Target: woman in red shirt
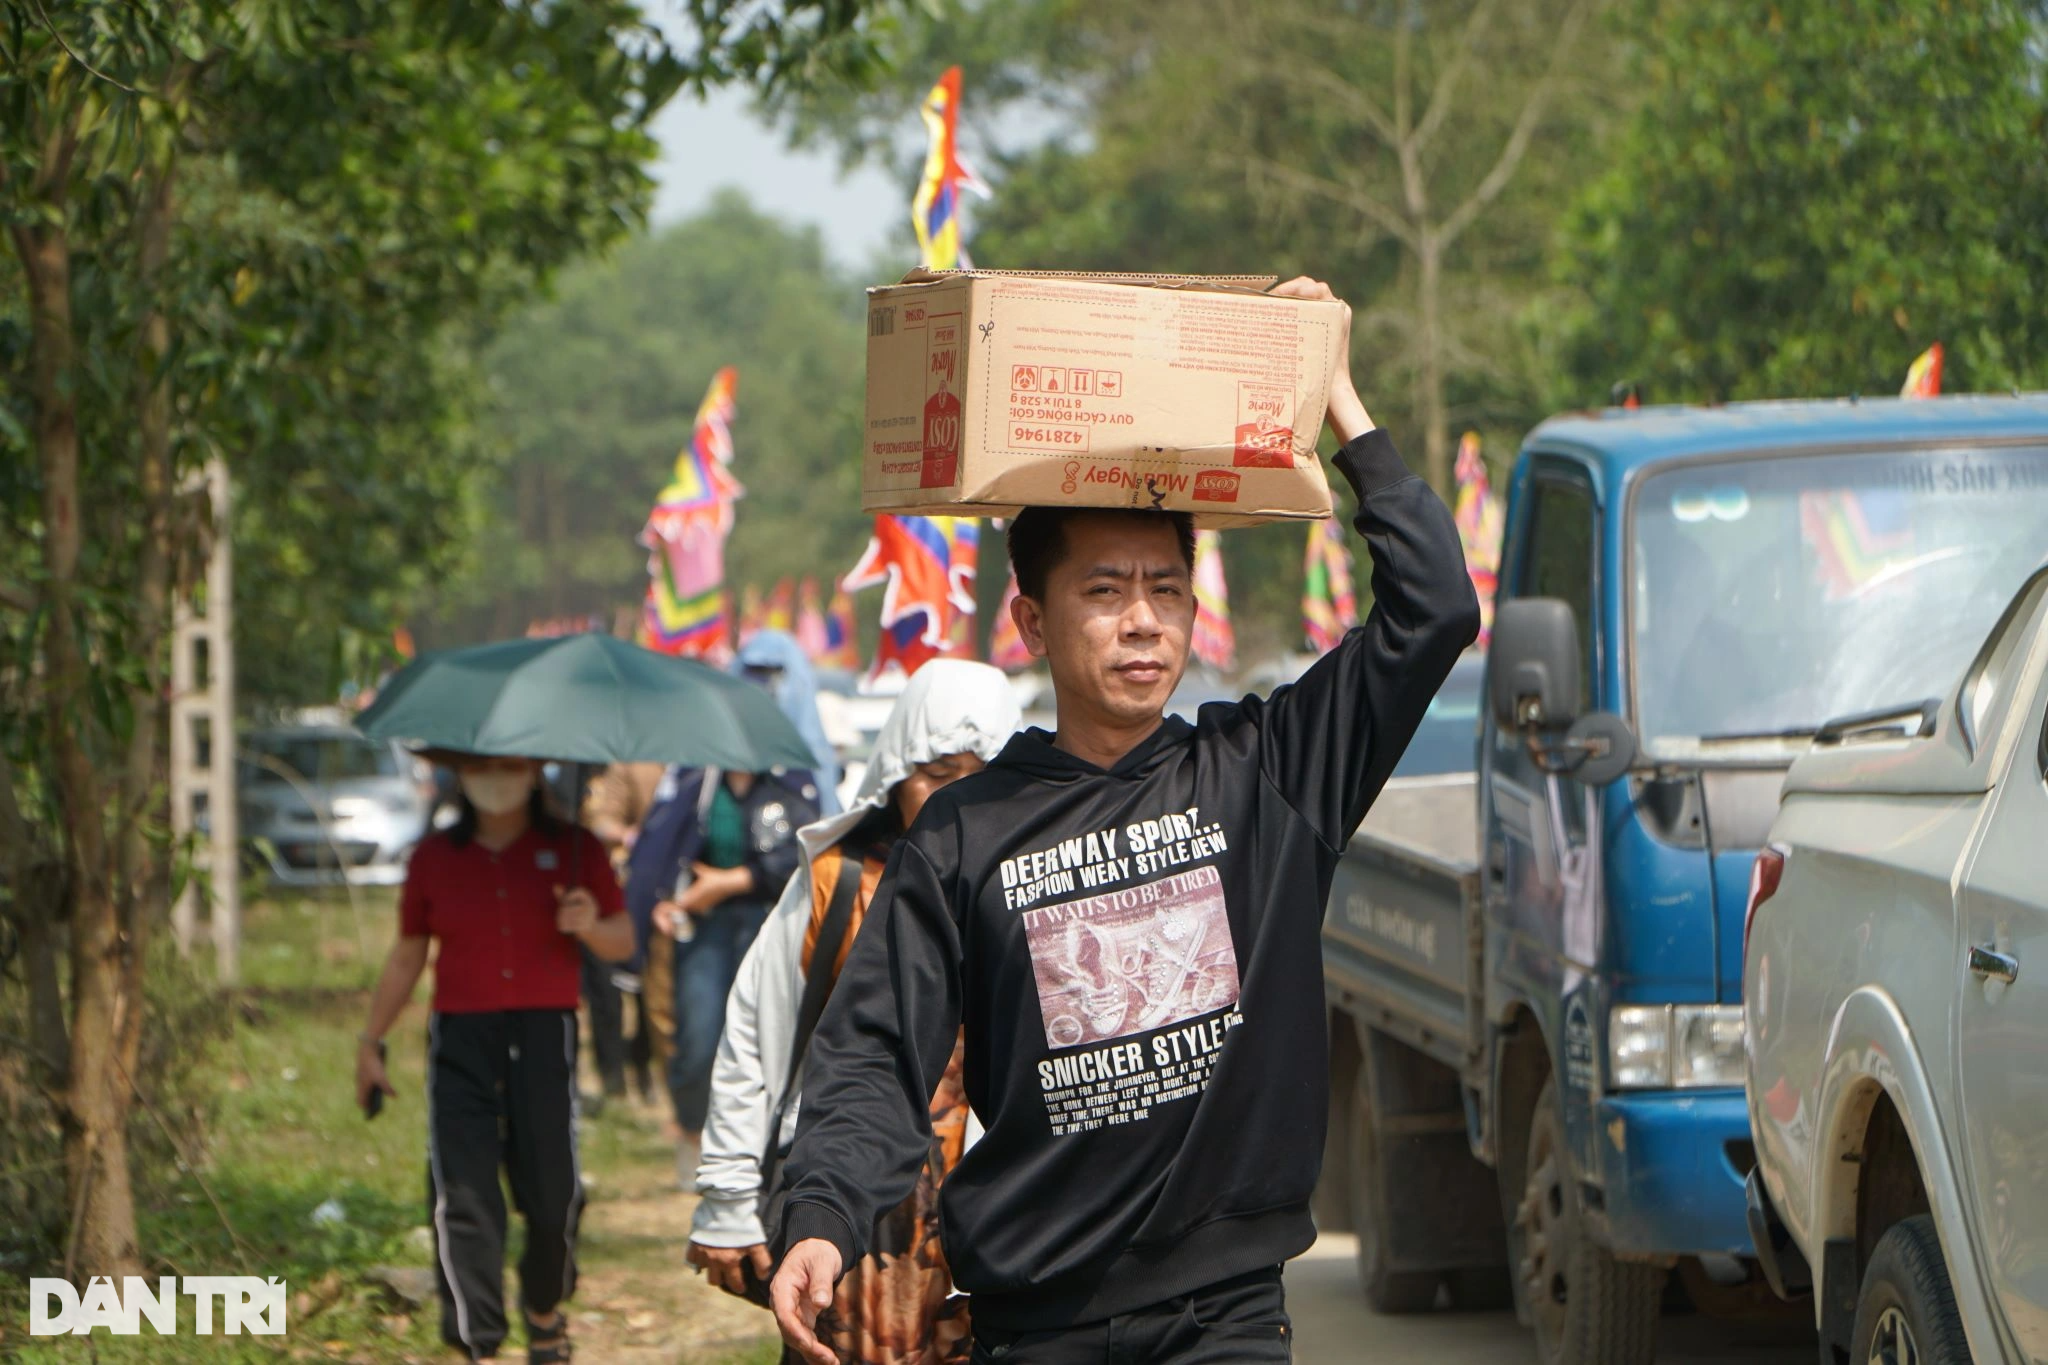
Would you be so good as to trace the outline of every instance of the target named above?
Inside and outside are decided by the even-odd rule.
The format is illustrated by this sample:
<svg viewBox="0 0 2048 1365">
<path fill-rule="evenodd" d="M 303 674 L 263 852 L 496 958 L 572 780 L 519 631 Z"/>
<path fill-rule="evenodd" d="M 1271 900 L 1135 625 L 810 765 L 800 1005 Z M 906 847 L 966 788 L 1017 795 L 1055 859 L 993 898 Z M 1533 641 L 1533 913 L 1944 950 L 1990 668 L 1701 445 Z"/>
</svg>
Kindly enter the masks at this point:
<svg viewBox="0 0 2048 1365">
<path fill-rule="evenodd" d="M 576 1228 L 583 1198 L 576 1148 L 576 1047 L 582 945 L 609 962 L 627 959 L 633 950 L 633 930 L 603 847 L 590 833 L 553 817 L 544 805 L 537 762 L 514 758 L 459 756 L 453 760 L 462 786 L 461 817 L 448 831 L 427 837 L 413 853 L 401 902 L 401 927 L 374 995 L 355 1065 L 358 1102 L 394 1093 L 385 1071 L 381 1041 L 409 1000 L 428 960 L 430 940 L 439 940 L 429 1032 L 428 1088 L 430 1195 L 442 1300 L 442 1336 L 477 1360 L 493 1359 L 508 1332 L 502 1285 L 507 1216 L 498 1178 L 501 1159 L 528 1231 L 519 1275 L 531 1365 L 557 1365 L 571 1358 L 562 1303 L 574 1289 Z"/>
</svg>

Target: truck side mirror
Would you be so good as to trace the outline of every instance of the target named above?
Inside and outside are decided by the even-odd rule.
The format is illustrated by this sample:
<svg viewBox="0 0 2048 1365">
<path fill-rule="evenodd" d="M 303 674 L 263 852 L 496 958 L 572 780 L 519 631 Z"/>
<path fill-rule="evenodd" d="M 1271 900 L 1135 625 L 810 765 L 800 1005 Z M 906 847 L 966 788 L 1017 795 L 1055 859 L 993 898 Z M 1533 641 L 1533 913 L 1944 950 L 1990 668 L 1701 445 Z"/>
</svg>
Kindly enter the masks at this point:
<svg viewBox="0 0 2048 1365">
<path fill-rule="evenodd" d="M 1609 712 L 1595 711 L 1581 717 L 1569 728 L 1562 746 L 1564 761 L 1572 765 L 1567 770 L 1573 779 L 1589 786 L 1604 786 L 1616 780 L 1630 769 L 1637 757 L 1637 744 L 1632 730 L 1622 717 Z"/>
<path fill-rule="evenodd" d="M 1581 649 L 1570 605 L 1556 598 L 1519 598 L 1499 603 L 1494 621 L 1488 665 L 1489 698 L 1496 724 L 1509 732 L 1526 728 L 1564 729 L 1578 718 Z"/>
</svg>

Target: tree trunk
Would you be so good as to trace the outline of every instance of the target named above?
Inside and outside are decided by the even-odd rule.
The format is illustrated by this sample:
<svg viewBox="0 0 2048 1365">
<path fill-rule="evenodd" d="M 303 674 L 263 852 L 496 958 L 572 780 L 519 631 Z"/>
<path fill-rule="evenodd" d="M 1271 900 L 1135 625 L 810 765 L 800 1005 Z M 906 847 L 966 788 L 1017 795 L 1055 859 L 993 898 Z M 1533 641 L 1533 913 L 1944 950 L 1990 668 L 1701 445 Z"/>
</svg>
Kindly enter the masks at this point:
<svg viewBox="0 0 2048 1365">
<path fill-rule="evenodd" d="M 163 723 L 166 706 L 165 639 L 170 621 L 175 487 L 171 453 L 171 399 L 164 364 L 169 352 L 169 325 L 158 297 L 173 221 L 174 161 L 150 179 L 138 219 L 138 284 L 145 303 L 139 330 L 136 406 L 142 531 L 134 596 L 134 649 L 144 680 L 132 695 L 133 726 L 120 776 L 119 908 L 127 939 L 121 1015 L 116 1039 L 124 1085 L 121 1106 L 124 1123 L 137 1067 L 142 1022 L 148 946 L 154 926 L 168 911 L 169 876 L 166 851 L 149 839 L 150 815 L 164 813 Z M 212 736 L 213 762 L 228 762 L 232 735 Z"/>
<path fill-rule="evenodd" d="M 75 582 L 80 548 L 75 353 L 71 313 L 68 236 L 62 228 L 17 226 L 13 233 L 28 287 L 32 338 L 31 391 L 35 409 L 34 437 L 42 479 L 44 602 L 45 719 L 51 774 L 65 822 L 72 907 L 72 1018 L 69 1074 L 59 1105 L 63 1120 L 67 1189 L 74 1216 L 67 1269 L 85 1275 L 125 1275 L 140 1268 L 125 1141 L 126 1086 L 120 1085 L 116 1065 L 125 954 L 107 845 L 105 796 L 85 736 L 91 725 L 87 667 L 76 628 Z"/>
<path fill-rule="evenodd" d="M 1440 311 L 1441 277 L 1441 248 L 1433 235 L 1424 235 L 1418 253 L 1418 317 L 1420 412 L 1425 441 L 1425 468 L 1427 481 L 1448 501 L 1453 498 L 1445 389 L 1444 350 Z"/>
</svg>

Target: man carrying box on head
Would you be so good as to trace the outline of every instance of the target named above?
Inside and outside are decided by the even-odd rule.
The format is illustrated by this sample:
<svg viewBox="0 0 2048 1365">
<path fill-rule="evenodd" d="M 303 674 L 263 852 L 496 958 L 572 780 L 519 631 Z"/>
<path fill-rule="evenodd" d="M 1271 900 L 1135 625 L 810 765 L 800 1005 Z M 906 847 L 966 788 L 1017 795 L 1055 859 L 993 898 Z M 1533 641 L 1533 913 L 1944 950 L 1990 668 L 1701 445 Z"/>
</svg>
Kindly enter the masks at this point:
<svg viewBox="0 0 2048 1365">
<path fill-rule="evenodd" d="M 904 1198 L 927 1159 L 929 1098 L 963 1027 L 968 1098 L 987 1131 L 943 1187 L 945 1250 L 957 1286 L 974 1294 L 975 1360 L 1064 1365 L 1115 1358 L 1186 1364 L 1290 1359 L 1279 1266 L 1314 1240 L 1308 1208 L 1325 1138 L 1328 1064 L 1318 935 L 1335 864 L 1480 618 L 1450 513 L 1374 427 L 1341 365 L 1327 410 L 1372 559 L 1373 613 L 1296 683 L 1268 699 L 1205 707 L 1194 726 L 1163 712 L 1187 662 L 1193 617 L 1192 525 L 1185 513 L 1027 509 L 1008 533 L 1019 586 L 1015 624 L 1053 676 L 1059 729 L 1019 734 L 987 769 L 935 794 L 896 850 L 807 1057 L 801 1125 L 789 1159 L 783 1259 L 771 1292 L 784 1339 L 811 1361 L 833 1365 L 813 1326 L 880 1211 Z M 1330 300 L 1327 285 L 1297 278 L 1275 294 Z"/>
</svg>

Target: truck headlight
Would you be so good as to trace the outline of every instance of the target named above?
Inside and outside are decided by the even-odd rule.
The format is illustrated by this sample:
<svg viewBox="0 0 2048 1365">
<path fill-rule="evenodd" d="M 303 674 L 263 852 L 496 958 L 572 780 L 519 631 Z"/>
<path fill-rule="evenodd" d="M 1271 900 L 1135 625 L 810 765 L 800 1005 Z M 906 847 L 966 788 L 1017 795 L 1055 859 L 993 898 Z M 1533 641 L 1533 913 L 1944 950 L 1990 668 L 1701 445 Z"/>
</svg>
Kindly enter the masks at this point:
<svg viewBox="0 0 2048 1365">
<path fill-rule="evenodd" d="M 1610 1081 L 1616 1089 L 1684 1088 L 1739 1086 L 1744 1082 L 1744 1019 L 1741 1005 L 1617 1005 L 1609 1015 Z"/>
</svg>

